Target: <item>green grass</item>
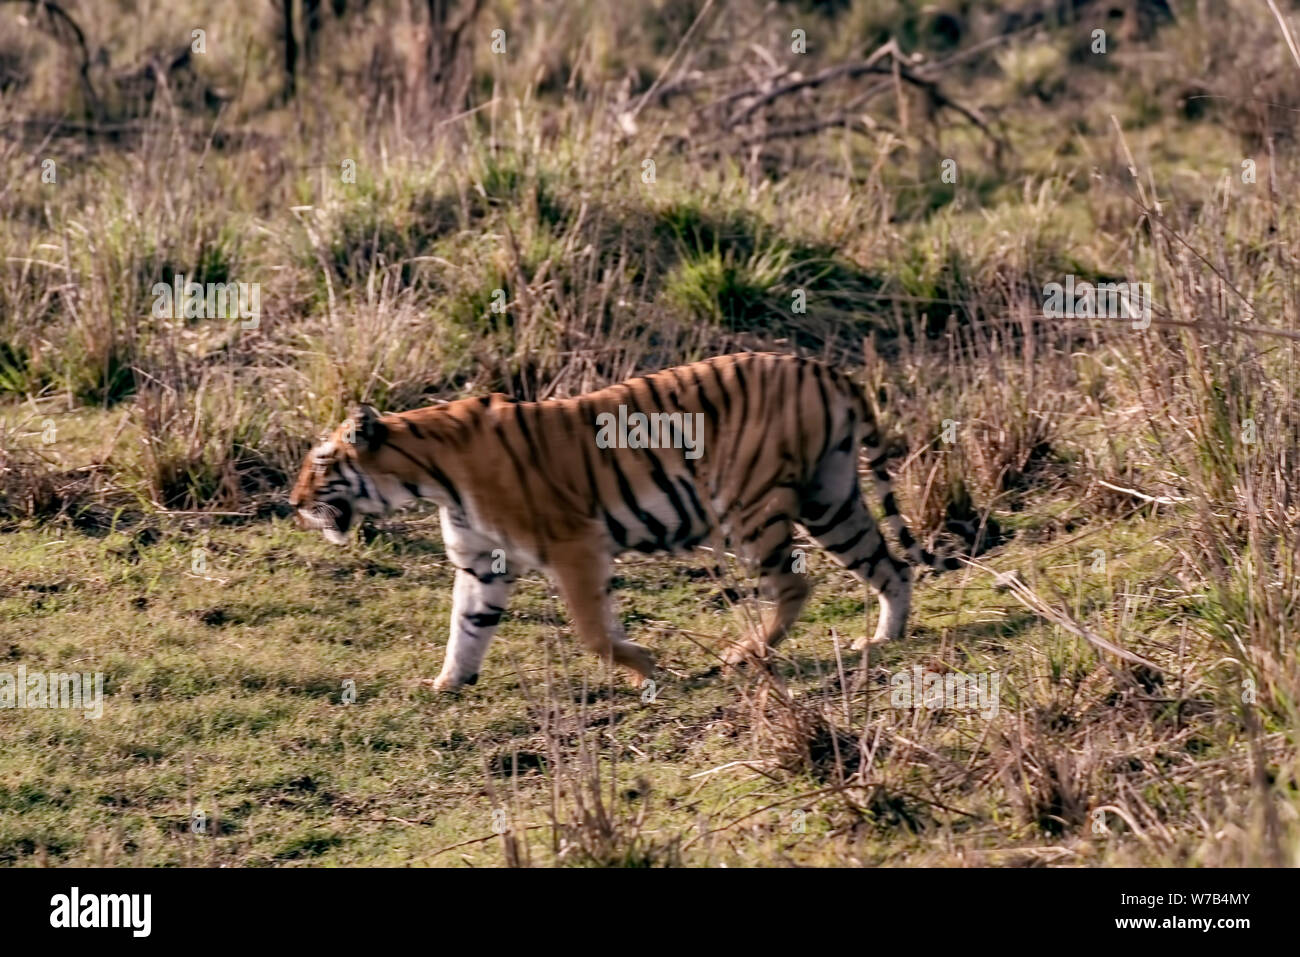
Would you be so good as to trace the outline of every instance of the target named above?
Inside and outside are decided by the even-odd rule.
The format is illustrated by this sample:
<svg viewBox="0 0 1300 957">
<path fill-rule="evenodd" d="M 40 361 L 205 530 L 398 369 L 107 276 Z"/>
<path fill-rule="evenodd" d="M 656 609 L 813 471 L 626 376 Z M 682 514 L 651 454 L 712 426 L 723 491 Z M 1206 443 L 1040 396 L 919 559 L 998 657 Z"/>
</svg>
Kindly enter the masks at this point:
<svg viewBox="0 0 1300 957">
<path fill-rule="evenodd" d="M 621 610 L 631 635 L 654 648 L 663 671 L 652 703 L 577 650 L 552 591 L 537 577 L 522 581 L 477 685 L 448 697 L 424 684 L 441 664 L 452 581 L 433 526 L 421 521 L 339 549 L 279 521 L 268 525 L 193 527 L 168 522 L 96 536 L 34 529 L 9 532 L 0 564 L 0 621 L 7 669 L 103 671 L 108 685 L 102 720 L 62 711 L 0 711 L 0 861 L 11 863 L 190 865 L 502 864 L 502 842 L 493 836 L 493 810 L 507 808 L 538 859 L 547 860 L 551 778 L 536 702 L 550 671 L 560 709 L 572 717 L 586 687 L 587 717 L 601 748 L 602 781 L 617 815 L 629 820 L 648 804 L 635 853 L 648 863 L 927 863 L 961 848 L 973 855 L 1042 843 L 1042 829 L 1001 786 L 951 785 L 952 760 L 983 767 L 994 755 L 973 719 L 937 713 L 912 732 L 913 714 L 889 710 L 885 672 L 937 665 L 1005 676 L 997 729 L 1032 720 L 1065 701 L 1072 679 L 1097 667 L 1093 651 L 1026 612 L 979 573 L 964 572 L 922 582 L 909 637 L 873 650 L 869 682 L 847 698 L 857 719 L 877 721 L 893 747 L 881 756 L 877 808 L 860 821 L 832 796 L 800 797 L 825 785 L 807 771 L 766 777 L 728 763 L 753 760 L 752 716 L 743 703 L 752 678 L 717 674 L 715 652 L 740 625 L 713 581 L 688 575 L 692 561 L 642 559 L 619 566 Z M 846 647 L 868 627 L 861 589 L 813 550 L 814 596 L 778 667 L 801 698 L 842 709 L 833 634 L 847 675 L 861 667 L 860 656 Z M 1098 628 L 1121 628 L 1110 605 L 1123 576 L 1151 571 L 1151 540 L 1162 525 L 1099 529 L 1100 538 L 1061 553 L 1050 573 Z M 1158 654 L 1177 626 L 1149 600 L 1124 622 L 1118 640 L 1144 654 Z M 1191 719 L 1202 742 L 1194 760 L 1215 760 L 1241 752 L 1219 722 Z M 1162 714 L 1130 703 L 1134 751 L 1164 734 Z M 1119 835 L 1105 840 L 1074 837 L 1075 859 L 1141 850 Z M 1114 551 L 1109 577 L 1083 573 L 1095 544 Z M 1039 549 L 1012 545 L 996 561 L 1012 568 Z M 900 740 L 922 732 L 932 753 L 902 754 Z M 1175 800 L 1172 785 L 1153 773 L 1144 782 L 1160 800 Z M 1044 514 L 1022 520 L 1021 537 L 1053 520 Z M 1166 771 L 1194 759 L 1174 753 L 1157 758 Z M 195 810 L 206 815 L 206 831 L 190 832 Z M 703 821 L 720 833 L 693 843 Z M 438 849 L 487 836 L 492 839 L 437 854 Z M 194 549 L 203 549 L 206 569 L 194 572 Z M 347 681 L 355 682 L 356 703 L 343 702 Z"/>
</svg>

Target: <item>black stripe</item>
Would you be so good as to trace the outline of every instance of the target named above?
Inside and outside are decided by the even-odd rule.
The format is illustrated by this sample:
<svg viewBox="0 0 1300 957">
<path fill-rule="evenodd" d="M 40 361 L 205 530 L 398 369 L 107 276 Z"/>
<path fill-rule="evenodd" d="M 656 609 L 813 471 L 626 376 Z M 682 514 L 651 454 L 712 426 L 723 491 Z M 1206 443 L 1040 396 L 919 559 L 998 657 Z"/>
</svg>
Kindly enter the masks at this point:
<svg viewBox="0 0 1300 957">
<path fill-rule="evenodd" d="M 628 548 L 628 537 L 626 528 L 600 502 L 601 490 L 591 463 L 591 450 L 597 430 L 594 412 L 585 398 L 578 397 L 575 410 L 570 410 L 577 422 L 589 430 L 591 441 L 579 439 L 577 443 L 582 455 L 584 470 L 589 490 L 589 500 L 602 512 L 606 526 L 615 543 L 622 549 Z M 572 419 L 568 419 L 571 434 L 577 435 Z"/>
<path fill-rule="evenodd" d="M 821 377 L 821 366 L 817 364 L 811 364 L 812 374 L 818 389 L 823 421 L 823 439 L 822 446 L 816 458 L 818 464 L 825 459 L 831 439 L 832 424 L 828 397 L 824 382 Z"/>
<path fill-rule="evenodd" d="M 877 549 L 869 555 L 861 556 L 845 567 L 851 571 L 856 570 L 864 564 L 870 563 L 872 574 L 879 564 L 890 557 L 883 537 L 881 537 L 880 543 Z"/>
<path fill-rule="evenodd" d="M 496 581 L 503 579 L 510 582 L 515 580 L 508 571 L 500 573 L 488 572 L 481 575 L 471 567 L 459 567 L 459 570 L 468 574 L 483 584 L 491 584 Z"/>
<path fill-rule="evenodd" d="M 606 526 L 615 542 L 620 547 L 626 549 L 628 546 L 628 538 L 626 528 L 616 519 L 608 511 L 604 511 L 604 518 Z"/>
<path fill-rule="evenodd" d="M 386 505 L 382 496 L 378 494 L 377 486 L 375 486 L 373 496 L 369 488 L 374 484 L 363 471 L 354 465 L 340 462 L 339 469 L 346 476 L 345 468 L 355 473 L 357 481 L 361 485 L 360 492 L 353 492 L 356 498 L 367 499 L 373 497 L 377 498 Z"/>
<path fill-rule="evenodd" d="M 789 554 L 789 550 L 793 543 L 788 536 L 783 542 L 770 552 L 768 556 L 764 558 L 761 564 L 762 569 L 767 570 L 778 567 L 784 563 Z"/>
<path fill-rule="evenodd" d="M 454 486 L 443 472 L 431 463 L 422 462 L 400 447 L 390 442 L 385 442 L 384 445 L 392 448 L 409 459 L 414 464 L 429 474 L 436 482 L 444 487 L 457 507 L 463 507 L 461 499 L 459 494 Z"/>
<path fill-rule="evenodd" d="M 634 491 L 618 460 L 617 452 L 611 449 L 610 466 L 615 476 L 623 502 L 629 510 L 655 539 L 655 543 L 659 548 L 667 549 L 666 528 L 656 517 L 644 511 L 636 499 Z"/>
<path fill-rule="evenodd" d="M 594 507 L 600 504 L 600 488 L 593 469 L 590 456 L 598 430 L 595 424 L 595 415 L 584 398 L 578 398 L 575 409 L 569 409 L 571 416 L 566 419 L 569 425 L 571 435 L 573 435 L 582 455 L 584 471 L 588 485 L 590 501 Z M 577 438 L 577 429 L 573 422 L 574 418 L 588 430 L 588 436 L 581 438 Z"/>
<path fill-rule="evenodd" d="M 729 394 L 723 383 L 720 375 L 714 365 L 714 358 L 701 363 L 708 369 L 712 376 L 722 399 L 723 407 L 726 416 L 730 421 L 731 409 L 731 399 Z"/>
<path fill-rule="evenodd" d="M 539 402 L 517 403 L 516 420 L 527 445 L 536 471 L 545 483 L 566 508 L 572 508 L 571 496 L 568 490 L 557 484 L 539 446 L 535 440 L 534 434 L 543 434 L 541 419 L 543 412 Z M 526 420 L 529 410 L 534 414 L 534 424 L 530 427 Z"/>
<path fill-rule="evenodd" d="M 684 369 L 692 378 L 696 396 L 705 415 L 716 430 L 719 420 L 718 410 L 706 394 L 702 383 L 693 366 L 689 366 Z"/>
<path fill-rule="evenodd" d="M 768 409 L 775 390 L 769 384 L 765 388 L 763 384 L 769 382 L 771 373 L 770 367 L 759 366 L 759 371 L 764 374 L 760 377 L 756 377 L 755 384 L 759 394 L 759 406 L 758 411 L 760 427 L 766 429 L 768 422 Z M 768 442 L 756 442 L 754 454 L 748 465 L 741 474 L 751 477 L 751 482 L 743 486 L 745 490 L 751 485 L 759 459 L 771 447 Z M 773 474 L 760 483 L 760 488 L 766 488 L 772 486 L 777 476 Z M 779 459 L 777 469 L 779 473 Z"/>
<path fill-rule="evenodd" d="M 844 503 L 831 519 L 818 525 L 805 525 L 808 532 L 815 538 L 819 538 L 845 521 L 857 505 L 856 497 L 852 495 Z"/>
<path fill-rule="evenodd" d="M 523 497 L 527 513 L 533 520 L 531 531 L 532 531 L 539 561 L 544 567 L 546 563 L 546 551 L 545 544 L 547 536 L 541 533 L 537 524 L 542 515 L 538 510 L 528 485 L 524 467 L 506 438 L 504 425 L 500 416 L 496 416 L 492 424 L 495 434 L 508 455 L 515 472 L 518 488 Z"/>
<path fill-rule="evenodd" d="M 532 429 L 530 429 L 526 420 L 526 412 L 529 407 L 536 407 L 535 402 L 518 405 L 515 420 L 524 439 L 534 463 L 540 463 L 541 459 L 540 451 L 535 442 L 532 435 Z"/>
<path fill-rule="evenodd" d="M 787 399 L 796 414 L 796 432 L 792 439 L 791 447 L 801 455 L 805 452 L 800 441 L 804 436 L 804 430 L 802 426 L 802 394 L 805 372 L 805 364 L 801 361 L 796 361 L 793 367 L 795 380 L 792 396 Z M 806 462 L 803 468 L 807 468 Z"/>
<path fill-rule="evenodd" d="M 849 539 L 842 543 L 833 545 L 827 544 L 825 547 L 834 552 L 840 553 L 849 551 L 857 545 L 868 533 L 868 527 L 864 524 L 857 532 L 851 535 Z"/>
<path fill-rule="evenodd" d="M 693 483 L 689 481 L 684 477 L 679 477 L 678 482 L 685 492 L 691 501 L 692 506 L 699 517 L 701 522 L 706 529 L 710 527 L 710 523 L 708 515 L 703 506 L 697 494 Z"/>
<path fill-rule="evenodd" d="M 815 521 L 823 516 L 832 507 L 830 503 L 826 503 L 814 500 L 800 503 L 801 519 Z"/>
<path fill-rule="evenodd" d="M 502 611 L 490 611 L 470 614 L 465 614 L 463 617 L 477 628 L 486 628 L 498 625 L 502 616 Z"/>
<path fill-rule="evenodd" d="M 679 541 L 689 535 L 693 523 L 677 492 L 653 449 L 642 449 L 650 463 L 651 469 L 651 478 L 668 499 L 679 519 L 679 528 L 672 541 Z M 634 411 L 644 416 L 647 415 L 636 402 L 634 389 L 628 386 L 628 401 Z M 658 397 L 650 386 L 651 395 L 658 403 Z M 647 417 L 647 429 L 650 422 Z M 646 382 L 649 387 L 649 379 Z"/>
<path fill-rule="evenodd" d="M 688 394 L 678 374 L 678 369 L 674 368 L 667 371 L 672 377 L 676 387 L 669 392 L 669 398 L 672 404 L 683 416 L 683 429 L 685 426 L 685 416 L 695 414 L 689 405 L 684 403 L 682 397 Z M 696 473 L 695 460 L 686 455 L 683 450 L 682 462 L 693 478 Z M 698 449 L 702 454 L 704 441 L 703 428 L 696 437 Z M 701 397 L 706 404 L 708 400 Z"/>
<path fill-rule="evenodd" d="M 738 452 L 748 424 L 749 412 L 749 395 L 746 385 L 746 381 L 739 359 L 732 361 L 731 367 L 741 400 L 741 412 L 733 421 L 734 439 L 723 463 L 733 463 Z"/>
</svg>

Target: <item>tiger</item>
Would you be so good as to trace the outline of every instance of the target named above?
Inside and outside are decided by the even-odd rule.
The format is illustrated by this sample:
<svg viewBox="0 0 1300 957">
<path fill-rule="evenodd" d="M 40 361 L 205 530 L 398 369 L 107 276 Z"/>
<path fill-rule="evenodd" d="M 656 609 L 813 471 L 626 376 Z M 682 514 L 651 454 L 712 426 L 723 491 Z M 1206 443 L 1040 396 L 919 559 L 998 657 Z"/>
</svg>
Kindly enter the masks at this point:
<svg viewBox="0 0 1300 957">
<path fill-rule="evenodd" d="M 716 559 L 728 545 L 758 577 L 758 593 L 768 601 L 758 627 L 723 655 L 728 666 L 763 658 L 788 635 L 811 591 L 794 548 L 798 525 L 852 575 L 875 591 L 880 607 L 875 634 L 854 643 L 858 649 L 902 636 L 910 610 L 914 565 L 941 570 L 959 567 L 957 558 L 938 558 L 915 541 L 899 512 L 877 421 L 862 392 L 846 374 L 820 361 L 782 354 L 753 352 L 715 357 L 649 374 L 571 398 L 520 401 L 497 392 L 384 415 L 362 404 L 307 454 L 288 500 L 302 529 L 318 529 L 330 543 L 345 544 L 358 515 L 379 516 L 422 499 L 438 505 L 445 552 L 455 569 L 449 639 L 434 689 L 446 692 L 475 682 L 520 570 L 540 569 L 556 584 L 581 645 L 624 670 L 635 688 L 653 676 L 652 652 L 626 637 L 611 594 L 613 559 L 627 552 L 673 553 L 709 544 Z M 906 557 L 895 558 L 861 494 L 858 449 L 863 447 L 885 522 Z"/>
</svg>

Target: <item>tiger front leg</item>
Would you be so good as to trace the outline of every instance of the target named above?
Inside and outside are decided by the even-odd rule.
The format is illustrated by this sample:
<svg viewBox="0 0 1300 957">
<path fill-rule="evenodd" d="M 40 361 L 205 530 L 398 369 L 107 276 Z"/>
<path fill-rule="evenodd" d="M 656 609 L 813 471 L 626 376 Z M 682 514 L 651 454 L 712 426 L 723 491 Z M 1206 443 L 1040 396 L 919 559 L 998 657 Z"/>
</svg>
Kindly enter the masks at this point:
<svg viewBox="0 0 1300 957">
<path fill-rule="evenodd" d="M 463 685 L 476 683 L 481 665 L 489 644 L 496 631 L 507 604 L 513 578 L 490 570 L 491 556 L 481 556 L 482 561 L 475 561 L 473 567 L 457 569 L 455 578 L 449 640 L 443 667 L 433 686 L 438 691 L 452 690 Z"/>
</svg>

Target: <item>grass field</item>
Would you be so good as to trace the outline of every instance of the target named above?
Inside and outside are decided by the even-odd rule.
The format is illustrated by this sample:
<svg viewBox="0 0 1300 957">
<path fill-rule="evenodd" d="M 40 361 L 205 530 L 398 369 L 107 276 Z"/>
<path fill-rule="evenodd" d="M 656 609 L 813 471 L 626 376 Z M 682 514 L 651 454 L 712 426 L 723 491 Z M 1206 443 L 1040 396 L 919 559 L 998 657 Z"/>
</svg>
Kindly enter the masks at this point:
<svg viewBox="0 0 1300 957">
<path fill-rule="evenodd" d="M 1300 21 L 1293 4 L 1117 2 L 776 3 L 649 0 L 628 4 L 293 2 L 245 14 L 190 0 L 168 13 L 69 1 L 51 9 L 0 5 L 0 674 L 101 672 L 104 712 L 0 707 L 0 864 L 15 866 L 783 866 L 1294 866 L 1300 863 L 1300 663 L 1297 659 L 1300 400 L 1296 123 L 1300 69 L 1282 25 Z M 918 582 L 908 636 L 859 653 L 850 646 L 875 626 L 875 601 L 814 546 L 807 551 L 814 596 L 770 669 L 723 670 L 719 657 L 760 612 L 733 562 L 719 580 L 707 555 L 622 560 L 616 582 L 628 636 L 655 650 L 661 672 L 644 692 L 580 650 L 554 588 L 537 572 L 521 580 L 477 685 L 446 695 L 432 690 L 446 641 L 452 581 L 432 506 L 368 523 L 342 548 L 295 527 L 284 497 L 306 449 L 357 400 L 393 410 L 497 390 L 528 399 L 576 394 L 640 372 L 746 348 L 816 355 L 849 371 L 881 409 L 904 513 L 920 537 L 955 551 L 947 520 L 974 521 L 983 531 L 971 565 Z M 1045 283 L 1149 282 L 1151 321 L 1044 315 Z M 200 283 L 256 283 L 257 322 L 158 313 L 155 288 L 180 274 Z M 911 707 L 894 695 L 900 675 L 996 679 L 995 708 Z M 297 65 L 284 63 L 286 7 Z"/>
<path fill-rule="evenodd" d="M 824 710 L 838 729 L 871 727 L 870 751 L 880 763 L 866 813 L 825 789 L 841 774 L 829 738 L 811 731 L 807 755 L 780 702 L 759 702 L 750 680 L 719 675 L 717 652 L 740 624 L 716 586 L 691 563 L 636 560 L 620 569 L 626 626 L 655 648 L 665 673 L 651 702 L 574 651 L 558 602 L 541 579 L 521 586 L 481 684 L 449 698 L 430 691 L 449 612 L 450 578 L 432 526 L 421 524 L 342 551 L 279 523 L 254 537 L 241 528 L 84 536 L 15 531 L 7 562 L 3 612 L 11 655 L 32 670 L 70 671 L 88 659 L 109 676 L 105 716 L 97 722 L 63 711 L 27 712 L 6 737 L 6 852 L 93 864 L 456 863 L 499 863 L 497 839 L 437 853 L 463 840 L 492 835 L 497 808 L 519 826 L 583 820 L 577 808 L 552 805 L 555 779 L 600 789 L 580 797 L 609 815 L 609 835 L 589 823 L 564 841 L 562 859 L 577 863 L 978 863 L 1148 859 L 1118 831 L 1102 839 L 1086 833 L 1087 791 L 1105 779 L 1166 811 L 1181 811 L 1213 772 L 1246 746 L 1217 730 L 1213 706 L 1182 682 L 1153 694 L 1117 691 L 1093 654 L 975 576 L 955 575 L 924 587 L 910 638 L 874 650 L 869 663 L 846 646 L 865 629 L 863 597 L 846 574 L 814 559 L 817 592 L 778 672 L 801 708 Z M 1134 519 L 1102 540 L 1124 556 L 1108 575 L 1086 575 L 1088 538 L 1072 544 L 1059 516 L 1027 515 L 1015 530 L 1040 545 L 1004 549 L 1006 564 L 1056 541 L 1053 579 L 1070 593 L 1071 611 L 1120 607 L 1109 635 L 1143 635 L 1137 647 L 1172 666 L 1202 653 L 1156 594 L 1131 593 L 1124 580 L 1157 568 L 1164 522 Z M 952 715 L 891 710 L 887 675 L 913 666 L 1005 676 L 996 715 Z M 211 820 L 207 836 L 189 833 L 192 808 Z M 205 554 L 204 575 L 190 571 L 196 546 Z M 1191 859 L 1207 850 L 1189 844 L 1176 849 Z M 356 703 L 343 703 L 348 679 L 355 683 Z M 840 763 L 856 760 L 846 741 Z"/>
</svg>

